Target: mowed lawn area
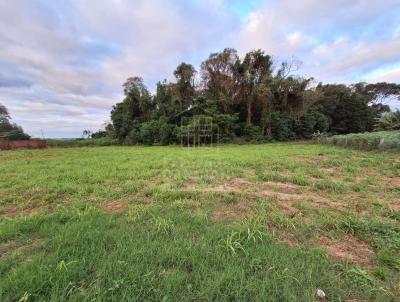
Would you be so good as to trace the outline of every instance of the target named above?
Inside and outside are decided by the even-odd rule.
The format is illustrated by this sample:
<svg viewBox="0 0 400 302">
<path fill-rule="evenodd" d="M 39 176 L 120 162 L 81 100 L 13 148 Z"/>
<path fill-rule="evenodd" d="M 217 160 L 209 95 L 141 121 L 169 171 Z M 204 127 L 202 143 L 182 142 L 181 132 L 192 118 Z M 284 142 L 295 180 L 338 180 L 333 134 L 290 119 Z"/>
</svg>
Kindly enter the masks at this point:
<svg viewBox="0 0 400 302">
<path fill-rule="evenodd" d="M 350 301 L 398 301 L 400 297 L 400 154 L 392 152 L 367 152 L 303 143 L 257 145 L 232 145 L 196 148 L 166 147 L 105 147 L 7 151 L 0 152 L 0 301 Z M 326 298 L 318 298 L 317 289 L 325 292 Z"/>
</svg>

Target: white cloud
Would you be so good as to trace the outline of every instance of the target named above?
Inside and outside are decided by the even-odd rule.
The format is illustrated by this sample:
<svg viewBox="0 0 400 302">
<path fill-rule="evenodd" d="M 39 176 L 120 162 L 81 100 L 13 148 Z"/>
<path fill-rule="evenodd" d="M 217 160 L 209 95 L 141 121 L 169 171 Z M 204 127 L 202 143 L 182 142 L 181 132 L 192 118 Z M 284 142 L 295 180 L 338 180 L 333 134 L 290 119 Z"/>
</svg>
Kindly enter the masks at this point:
<svg viewBox="0 0 400 302">
<path fill-rule="evenodd" d="M 195 0 L 189 1 L 167 0 L 98 0 L 95 4 L 92 0 L 50 1 L 35 2 L 20 0 L 0 2 L 0 101 L 9 107 L 14 119 L 35 135 L 42 127 L 46 133 L 62 136 L 78 136 L 85 127 L 96 131 L 109 116 L 111 106 L 121 99 L 121 85 L 128 76 L 141 75 L 148 86 L 153 89 L 156 81 L 172 77 L 173 70 L 180 62 L 184 61 L 197 65 L 211 53 L 227 47 L 236 47 L 241 55 L 252 49 L 261 48 L 278 60 L 296 56 L 303 62 L 302 73 L 324 81 L 356 82 L 370 75 L 369 79 L 392 79 L 399 82 L 398 70 L 394 68 L 380 74 L 371 72 L 385 66 L 397 66 L 400 61 L 400 38 L 398 25 L 400 21 L 400 0 L 363 1 L 334 0 L 330 1 L 310 0 L 280 0 L 264 1 L 259 9 L 252 11 L 246 18 L 240 17 L 231 10 L 232 2 L 225 0 Z"/>
<path fill-rule="evenodd" d="M 69 135 L 79 135 L 85 125 L 99 128 L 110 112 L 111 106 L 121 99 L 121 86 L 128 76 L 137 75 L 143 76 L 146 82 L 152 89 L 156 81 L 171 76 L 174 68 L 183 60 L 192 61 L 197 59 L 198 55 L 205 57 L 215 47 L 221 47 L 225 44 L 222 37 L 230 35 L 227 27 L 235 27 L 232 17 L 221 10 L 227 3 L 220 1 L 195 1 L 191 3 L 180 3 L 176 1 L 111 1 L 99 0 L 94 6 L 93 1 L 79 0 L 69 2 L 65 7 L 60 3 L 35 4 L 17 0 L 12 2 L 0 4 L 0 65 L 9 73 L 18 73 L 20 77 L 7 78 L 7 87 L 0 87 L 0 101 L 6 105 L 19 123 L 30 132 L 35 132 L 40 126 L 52 133 L 65 132 L 65 125 L 69 124 L 68 131 L 73 130 L 72 121 L 75 121 L 75 128 Z M 15 87 L 22 84 L 21 77 L 33 81 L 33 87 Z M 9 82 L 15 80 L 14 88 Z"/>
</svg>

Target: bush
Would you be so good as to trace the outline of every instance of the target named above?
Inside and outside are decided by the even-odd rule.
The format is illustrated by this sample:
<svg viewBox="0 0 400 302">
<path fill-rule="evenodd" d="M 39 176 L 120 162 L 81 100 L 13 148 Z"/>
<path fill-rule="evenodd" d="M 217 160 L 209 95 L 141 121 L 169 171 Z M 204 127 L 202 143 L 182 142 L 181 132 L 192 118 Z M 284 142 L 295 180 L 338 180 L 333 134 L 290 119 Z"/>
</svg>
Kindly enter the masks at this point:
<svg viewBox="0 0 400 302">
<path fill-rule="evenodd" d="M 376 130 L 400 130 L 400 112 L 399 110 L 395 112 L 390 112 L 384 115 L 380 118 L 378 120 L 376 126 L 375 125 Z"/>
<path fill-rule="evenodd" d="M 168 145 L 168 144 L 176 142 L 176 132 L 177 134 L 176 126 L 172 124 L 168 124 L 165 118 L 161 118 L 158 122 L 158 126 L 159 132 L 158 142 L 162 145 Z"/>
<path fill-rule="evenodd" d="M 244 137 L 246 141 L 254 143 L 260 143 L 265 141 L 265 138 L 262 132 L 260 127 L 249 125 L 251 126 L 246 125 L 244 129 Z"/>
<path fill-rule="evenodd" d="M 296 134 L 293 130 L 294 126 L 294 121 L 292 118 L 285 114 L 278 112 L 273 112 L 271 115 L 271 122 L 272 138 L 279 141 L 286 141 L 296 139 Z"/>
<path fill-rule="evenodd" d="M 124 143 L 129 145 L 136 144 L 143 144 L 147 145 L 160 144 L 165 145 L 176 142 L 176 134 L 177 130 L 175 125 L 167 123 L 166 119 L 162 118 L 158 120 L 153 120 L 139 124 L 140 123 L 135 123 L 132 128 L 125 140 Z"/>
<path fill-rule="evenodd" d="M 302 117 L 301 117 L 296 130 L 298 136 L 305 139 L 310 139 L 314 133 L 323 133 L 327 131 L 329 126 L 329 122 L 327 117 L 323 114 L 318 112 L 308 112 Z"/>
<path fill-rule="evenodd" d="M 22 129 L 21 128 L 17 128 L 17 129 L 12 130 L 5 135 L 4 139 L 7 140 L 29 140 L 30 138 L 30 136 L 28 134 L 24 133 Z"/>
</svg>

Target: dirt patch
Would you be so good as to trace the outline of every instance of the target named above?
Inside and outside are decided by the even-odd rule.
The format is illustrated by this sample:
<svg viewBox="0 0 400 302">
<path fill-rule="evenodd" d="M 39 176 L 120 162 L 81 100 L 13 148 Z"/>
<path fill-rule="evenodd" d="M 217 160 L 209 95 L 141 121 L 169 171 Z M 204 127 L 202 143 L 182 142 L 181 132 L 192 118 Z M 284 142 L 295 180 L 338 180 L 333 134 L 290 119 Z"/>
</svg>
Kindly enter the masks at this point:
<svg viewBox="0 0 400 302">
<path fill-rule="evenodd" d="M 1 207 L 0 210 L 0 216 L 16 217 L 20 212 L 20 209 L 16 207 L 12 206 L 7 206 L 5 207 Z"/>
<path fill-rule="evenodd" d="M 299 194 L 291 194 L 279 192 L 270 189 L 267 189 L 263 190 L 256 192 L 255 193 L 256 196 L 263 197 L 267 196 L 268 197 L 275 197 L 279 200 L 290 201 L 296 201 L 306 199 L 306 196 Z"/>
<path fill-rule="evenodd" d="M 23 244 L 15 240 L 0 244 L 0 259 L 1 259 L 15 252 L 25 252 L 26 256 L 32 255 L 30 254 L 32 253 L 28 253 L 28 250 L 33 247 L 44 244 L 46 240 L 38 238 L 37 238 L 30 240 L 27 244 Z"/>
<path fill-rule="evenodd" d="M 339 170 L 339 168 L 337 167 L 324 167 L 326 168 L 321 168 L 322 171 L 326 173 L 333 174 L 337 173 Z"/>
<path fill-rule="evenodd" d="M 253 177 L 256 176 L 256 172 L 255 169 L 249 168 L 245 169 L 244 172 L 245 176 Z"/>
<path fill-rule="evenodd" d="M 0 245 L 0 259 L 22 248 L 22 246 L 19 242 L 15 241 L 11 241 Z"/>
<path fill-rule="evenodd" d="M 290 247 L 294 247 L 299 245 L 299 243 L 298 241 L 287 234 L 279 234 L 278 237 L 279 240 L 285 243 Z"/>
<path fill-rule="evenodd" d="M 320 196 L 313 195 L 311 197 L 313 201 L 311 204 L 311 207 L 316 208 L 327 207 L 337 209 L 343 211 L 348 211 L 349 209 L 349 207 L 343 203 L 339 201 L 333 201 Z"/>
<path fill-rule="evenodd" d="M 214 210 L 211 215 L 211 219 L 213 222 L 232 221 L 236 222 L 244 219 L 245 217 L 256 205 L 255 203 L 249 200 L 244 199 L 240 199 L 235 203 L 230 204 L 219 207 Z"/>
<path fill-rule="evenodd" d="M 396 187 L 396 186 L 400 186 L 400 178 L 391 178 L 390 180 L 390 184 Z"/>
<path fill-rule="evenodd" d="M 290 217 L 294 217 L 297 215 L 301 214 L 301 212 L 295 207 L 289 203 L 279 202 L 277 204 L 278 208 L 282 210 L 282 211 L 285 215 Z"/>
<path fill-rule="evenodd" d="M 126 211 L 127 209 L 127 205 L 121 202 L 110 202 L 112 203 L 105 204 L 103 207 L 104 210 L 109 213 L 122 212 Z"/>
<path fill-rule="evenodd" d="M 143 204 L 148 205 L 151 203 L 152 203 L 152 198 L 147 196 L 146 195 L 143 199 Z"/>
<path fill-rule="evenodd" d="M 372 266 L 373 262 L 374 252 L 370 249 L 366 243 L 353 236 L 349 235 L 344 238 L 338 239 L 334 239 L 327 237 L 320 237 L 318 242 L 320 246 L 326 248 L 329 253 L 334 257 L 343 260 L 358 264 L 362 266 L 367 268 Z"/>
<path fill-rule="evenodd" d="M 241 178 L 235 178 L 231 180 L 228 184 L 231 186 L 249 186 L 254 184 L 255 183 L 248 180 Z"/>
<path fill-rule="evenodd" d="M 392 211 L 400 211 L 400 199 L 397 199 L 393 200 L 391 203 L 390 201 L 389 208 Z"/>
<path fill-rule="evenodd" d="M 291 183 L 285 183 L 279 182 L 270 181 L 262 183 L 272 187 L 277 188 L 280 190 L 287 192 L 291 192 L 295 191 L 299 189 L 299 186 Z"/>
<path fill-rule="evenodd" d="M 199 177 L 195 176 L 191 176 L 189 180 L 189 184 L 197 184 L 199 180 Z"/>
<path fill-rule="evenodd" d="M 242 178 L 233 178 L 215 187 L 200 188 L 196 186 L 196 179 L 192 179 L 184 189 L 187 190 L 194 190 L 200 192 L 232 193 L 244 193 L 254 197 L 270 197 L 277 200 L 276 205 L 281 208 L 286 215 L 293 216 L 300 212 L 288 202 L 303 201 L 312 200 L 311 207 L 316 208 L 327 207 L 337 209 L 343 211 L 348 211 L 349 207 L 345 204 L 343 202 L 330 200 L 310 192 L 298 193 L 300 186 L 293 184 L 273 181 L 261 182 L 252 181 Z"/>
</svg>

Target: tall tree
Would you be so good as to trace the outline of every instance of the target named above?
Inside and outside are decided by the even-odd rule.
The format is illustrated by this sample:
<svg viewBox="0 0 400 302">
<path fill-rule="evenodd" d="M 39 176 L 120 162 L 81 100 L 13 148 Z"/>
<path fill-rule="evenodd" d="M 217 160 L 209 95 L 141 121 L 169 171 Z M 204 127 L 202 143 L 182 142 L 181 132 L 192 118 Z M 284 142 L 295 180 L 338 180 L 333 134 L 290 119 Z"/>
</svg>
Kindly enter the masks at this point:
<svg viewBox="0 0 400 302">
<path fill-rule="evenodd" d="M 142 78 L 138 77 L 132 77 L 127 79 L 127 80 L 123 85 L 125 97 L 123 101 L 114 105 L 111 113 L 111 117 L 116 135 L 122 141 L 129 133 L 132 130 L 134 122 L 144 122 L 150 119 L 152 111 L 155 108 L 150 94 L 144 84 Z"/>
<path fill-rule="evenodd" d="M 323 113 L 330 119 L 330 131 L 334 133 L 339 133 L 343 134 L 355 132 L 371 131 L 378 115 L 369 105 L 370 98 L 356 91 L 352 87 L 348 87 L 344 85 L 331 84 L 325 85 L 319 84 L 317 90 L 320 95 L 320 99 L 313 105 L 312 109 Z"/>
<path fill-rule="evenodd" d="M 174 76 L 176 77 L 177 82 L 176 84 L 178 93 L 182 103 L 182 109 L 184 110 L 189 108 L 193 104 L 193 100 L 195 96 L 195 86 L 194 81 L 196 73 L 195 68 L 191 64 L 187 64 L 183 62 L 179 65 L 174 72 Z"/>
<path fill-rule="evenodd" d="M 212 53 L 207 60 L 201 63 L 201 78 L 205 96 L 217 101 L 219 110 L 223 113 L 232 113 L 234 101 L 235 88 L 234 75 L 234 65 L 239 59 L 236 49 L 226 48 L 222 52 L 216 53 Z"/>
<path fill-rule="evenodd" d="M 156 93 L 154 97 L 154 101 L 156 105 L 157 109 L 158 116 L 167 118 L 168 122 L 177 123 L 178 121 L 178 116 L 182 111 L 181 100 L 176 91 L 176 84 L 172 83 L 168 83 L 165 79 L 163 82 L 158 82 L 157 84 Z"/>
<path fill-rule="evenodd" d="M 0 132 L 4 132 L 12 130 L 12 129 L 16 127 L 13 125 L 12 124 L 10 120 L 10 116 L 8 110 L 4 105 L 0 103 Z"/>
<path fill-rule="evenodd" d="M 272 60 L 271 56 L 267 55 L 261 50 L 255 50 L 247 53 L 243 61 L 237 60 L 234 67 L 234 77 L 237 88 L 236 96 L 240 101 L 240 103 L 244 104 L 246 108 L 246 125 L 251 125 L 252 121 L 253 107 L 256 101 L 260 99 L 259 87 L 266 78 L 271 76 L 272 72 Z"/>
</svg>

